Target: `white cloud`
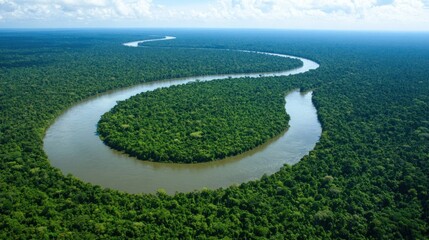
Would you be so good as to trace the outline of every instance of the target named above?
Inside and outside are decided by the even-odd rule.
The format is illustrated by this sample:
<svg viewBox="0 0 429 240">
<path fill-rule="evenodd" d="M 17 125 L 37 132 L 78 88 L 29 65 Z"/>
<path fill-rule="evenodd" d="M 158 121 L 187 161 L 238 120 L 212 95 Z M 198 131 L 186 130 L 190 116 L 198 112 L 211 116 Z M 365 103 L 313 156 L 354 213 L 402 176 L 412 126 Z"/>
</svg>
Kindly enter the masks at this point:
<svg viewBox="0 0 429 240">
<path fill-rule="evenodd" d="M 395 0 L 388 4 L 379 5 L 377 0 L 327 0 L 323 1 L 309 0 L 219 0 L 216 5 L 213 5 L 211 10 L 213 14 L 208 14 L 222 19 L 232 19 L 243 23 L 248 22 L 255 23 L 268 21 L 274 27 L 287 27 L 292 28 L 296 27 L 313 28 L 319 28 L 326 25 L 324 28 L 355 29 L 385 29 L 394 30 L 396 26 L 400 30 L 408 29 L 404 26 L 409 25 L 409 29 L 429 30 L 429 11 L 427 2 L 420 0 Z M 399 27 L 398 22 L 403 24 Z"/>
<path fill-rule="evenodd" d="M 64 21 L 66 16 L 69 20 L 78 19 L 91 19 L 96 21 L 100 19 L 115 18 L 143 18 L 150 17 L 152 2 L 151 0 L 58 0 L 54 1 L 40 0 L 0 0 L 0 14 L 6 19 L 10 21 L 17 20 L 25 20 L 40 19 Z"/>
<path fill-rule="evenodd" d="M 402 30 L 412 28 L 422 30 L 429 30 L 429 0 L 326 0 L 322 1 L 312 0 L 232 0 L 202 1 L 198 3 L 182 5 L 176 2 L 173 6 L 157 4 L 157 0 L 10 0 L 0 0 L 0 27 L 17 22 L 31 22 L 35 20 L 44 20 L 46 24 L 54 22 L 58 25 L 67 22 L 79 27 L 79 20 L 94 26 L 109 26 L 110 22 L 120 22 L 124 26 L 145 27 L 149 26 L 194 27 L 256 27 L 334 29 L 377 29 Z"/>
</svg>

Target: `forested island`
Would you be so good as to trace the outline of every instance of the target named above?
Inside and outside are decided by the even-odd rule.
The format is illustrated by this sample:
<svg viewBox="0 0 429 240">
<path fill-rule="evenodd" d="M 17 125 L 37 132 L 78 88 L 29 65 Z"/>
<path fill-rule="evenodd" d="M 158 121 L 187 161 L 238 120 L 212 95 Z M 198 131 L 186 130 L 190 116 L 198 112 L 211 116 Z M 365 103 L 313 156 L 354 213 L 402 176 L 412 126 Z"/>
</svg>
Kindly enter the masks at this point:
<svg viewBox="0 0 429 240">
<path fill-rule="evenodd" d="M 141 94 L 120 103 L 109 112 L 103 115 L 98 125 L 98 130 L 104 142 L 116 149 L 124 151 L 143 160 L 190 163 L 209 161 L 241 153 L 263 143 L 286 129 L 288 118 L 284 111 L 284 91 L 276 84 L 267 84 L 267 80 L 253 79 L 231 79 L 209 82 L 183 85 Z"/>
<path fill-rule="evenodd" d="M 354 239 L 426 239 L 429 233 L 429 121 L 429 50 L 428 35 L 423 33 L 308 32 L 304 31 L 152 30 L 49 31 L 45 32 L 3 31 L 0 42 L 0 238 L 213 238 L 271 238 L 292 239 L 331 238 Z M 323 129 L 320 141 L 309 155 L 293 166 L 286 165 L 277 173 L 257 180 L 226 188 L 168 195 L 161 190 L 156 194 L 129 194 L 85 183 L 52 167 L 43 150 L 44 132 L 60 113 L 81 100 L 102 92 L 147 81 L 194 75 L 205 75 L 208 71 L 204 64 L 217 73 L 224 73 L 223 69 L 233 53 L 216 50 L 217 48 L 242 49 L 283 53 L 306 57 L 320 63 L 320 69 L 295 76 L 267 78 L 260 83 L 265 89 L 275 85 L 280 88 L 269 97 L 283 102 L 282 94 L 293 89 L 313 90 L 315 103 Z M 125 48 L 120 43 L 154 36 L 177 35 L 177 40 L 147 43 L 151 48 Z M 169 95 L 168 91 L 219 84 L 235 84 L 233 79 L 211 83 L 196 83 L 139 96 L 162 94 Z M 251 88 L 259 80 L 234 80 Z M 249 60 L 247 69 L 252 70 L 263 62 Z M 210 55 L 220 60 L 211 62 L 203 58 Z M 242 67 L 224 68 L 232 72 Z M 284 118 L 284 108 L 278 109 Z M 214 50 L 194 49 L 207 47 Z M 246 58 L 258 57 L 256 53 Z M 270 115 L 280 114 L 275 110 Z"/>
</svg>

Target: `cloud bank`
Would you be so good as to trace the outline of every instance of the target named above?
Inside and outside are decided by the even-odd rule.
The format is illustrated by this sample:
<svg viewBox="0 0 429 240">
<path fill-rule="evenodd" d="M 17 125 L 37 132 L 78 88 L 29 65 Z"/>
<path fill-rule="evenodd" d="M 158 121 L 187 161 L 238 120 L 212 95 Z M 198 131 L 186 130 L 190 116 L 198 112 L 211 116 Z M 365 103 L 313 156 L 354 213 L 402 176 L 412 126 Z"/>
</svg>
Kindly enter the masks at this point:
<svg viewBox="0 0 429 240">
<path fill-rule="evenodd" d="M 429 30 L 429 0 L 327 0 L 323 1 L 309 0 L 244 0 L 190 1 L 182 3 L 164 0 L 43 0 L 0 0 L 0 27 L 144 27 L 233 27 L 256 28 L 317 29 L 384 30 Z"/>
</svg>

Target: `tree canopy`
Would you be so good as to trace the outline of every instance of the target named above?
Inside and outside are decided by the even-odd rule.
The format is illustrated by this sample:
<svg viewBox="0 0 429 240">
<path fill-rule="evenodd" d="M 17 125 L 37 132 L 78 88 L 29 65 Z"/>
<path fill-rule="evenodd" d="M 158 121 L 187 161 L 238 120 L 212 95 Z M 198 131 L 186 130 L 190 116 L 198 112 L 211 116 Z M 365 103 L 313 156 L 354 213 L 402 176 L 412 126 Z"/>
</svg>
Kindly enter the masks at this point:
<svg viewBox="0 0 429 240">
<path fill-rule="evenodd" d="M 210 82 L 188 84 L 141 94 L 120 103 L 109 112 L 103 115 L 98 125 L 98 131 L 102 139 L 110 146 L 116 149 L 124 151 L 143 160 L 192 163 L 214 160 L 241 153 L 263 143 L 286 129 L 288 118 L 284 110 L 284 97 L 286 88 L 278 80 L 271 84 L 266 82 L 272 79 L 238 79 L 218 80 Z"/>
</svg>

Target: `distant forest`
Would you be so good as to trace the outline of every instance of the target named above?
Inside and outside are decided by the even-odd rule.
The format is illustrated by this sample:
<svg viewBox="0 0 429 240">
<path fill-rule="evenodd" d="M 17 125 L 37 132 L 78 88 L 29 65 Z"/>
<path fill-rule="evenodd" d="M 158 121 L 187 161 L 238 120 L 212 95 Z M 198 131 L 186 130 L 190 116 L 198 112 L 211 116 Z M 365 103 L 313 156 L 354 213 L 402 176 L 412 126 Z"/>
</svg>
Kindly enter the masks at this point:
<svg viewBox="0 0 429 240">
<path fill-rule="evenodd" d="M 429 239 L 429 47 L 429 35 L 424 33 L 389 33 L 241 30 L 153 30 L 81 30 L 45 31 L 2 30 L 0 37 L 0 239 L 69 238 L 217 239 L 221 238 L 244 239 L 266 238 L 289 239 Z M 282 116 L 279 126 L 285 127 L 288 121 L 283 109 L 276 107 L 284 103 L 283 93 L 294 89 L 313 90 L 313 98 L 323 130 L 320 140 L 314 149 L 298 163 L 292 166 L 286 165 L 276 173 L 251 182 L 222 189 L 204 189 L 190 193 L 177 193 L 171 196 L 161 191 L 155 194 L 129 194 L 88 184 L 51 166 L 43 148 L 43 138 L 46 130 L 62 112 L 85 98 L 110 90 L 150 81 L 179 77 L 220 73 L 274 71 L 293 67 L 293 61 L 273 61 L 273 57 L 217 49 L 243 49 L 290 54 L 311 59 L 321 64 L 317 70 L 288 77 L 262 78 L 257 85 L 264 89 L 275 87 L 274 93 L 265 95 L 273 108 L 258 111 L 276 119 Z M 205 86 L 213 86 L 213 91 L 237 84 L 252 88 L 257 80 L 231 79 L 208 84 L 197 83 L 146 94 L 153 97 L 170 96 L 179 89 L 187 88 L 202 92 Z M 170 35 L 178 37 L 173 41 L 150 42 L 139 48 L 124 47 L 120 43 L 149 38 L 154 35 Z M 237 97 L 238 90 L 223 91 L 222 98 Z M 236 101 L 238 108 L 247 106 L 247 101 Z M 193 133 L 197 139 L 205 131 L 196 129 Z"/>
</svg>

